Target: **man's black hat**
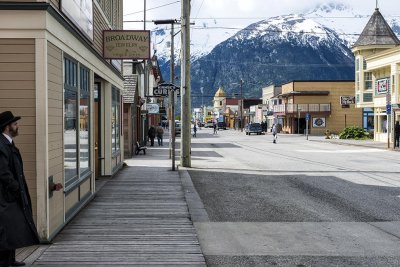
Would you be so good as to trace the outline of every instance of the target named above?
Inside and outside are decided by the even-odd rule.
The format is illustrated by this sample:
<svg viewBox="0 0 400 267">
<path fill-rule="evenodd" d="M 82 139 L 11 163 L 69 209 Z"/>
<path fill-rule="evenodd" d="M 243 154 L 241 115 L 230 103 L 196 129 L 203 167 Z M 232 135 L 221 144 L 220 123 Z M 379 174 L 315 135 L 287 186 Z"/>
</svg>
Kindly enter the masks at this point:
<svg viewBox="0 0 400 267">
<path fill-rule="evenodd" d="M 19 116 L 15 117 L 12 113 L 11 111 L 6 111 L 1 113 L 0 114 L 0 129 L 2 129 L 9 124 L 14 122 L 22 118 Z"/>
</svg>

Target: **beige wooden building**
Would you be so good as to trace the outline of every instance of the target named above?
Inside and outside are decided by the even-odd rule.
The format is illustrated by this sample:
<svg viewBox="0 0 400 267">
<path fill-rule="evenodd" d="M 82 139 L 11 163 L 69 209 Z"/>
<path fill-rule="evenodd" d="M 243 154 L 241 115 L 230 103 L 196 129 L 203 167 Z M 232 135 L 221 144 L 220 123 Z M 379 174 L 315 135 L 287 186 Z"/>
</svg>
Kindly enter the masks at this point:
<svg viewBox="0 0 400 267">
<path fill-rule="evenodd" d="M 387 142 L 389 137 L 390 142 L 394 142 L 391 134 L 395 121 L 400 119 L 400 97 L 399 93 L 400 71 L 400 41 L 387 23 L 378 9 L 376 9 L 360 36 L 354 45 L 352 50 L 355 56 L 355 73 L 356 81 L 355 85 L 356 103 L 357 107 L 363 109 L 371 109 L 373 112 L 373 121 L 369 122 L 373 124 L 374 134 L 374 140 L 378 141 Z M 390 110 L 387 109 L 387 105 L 390 105 Z"/>
<path fill-rule="evenodd" d="M 16 137 L 16 142 L 22 153 L 28 185 L 31 193 L 34 215 L 41 240 L 51 240 L 60 229 L 93 197 L 95 190 L 95 177 L 112 175 L 120 168 L 123 158 L 121 151 L 123 147 L 121 108 L 121 91 L 123 84 L 121 62 L 102 59 L 102 31 L 108 29 L 122 29 L 122 1 L 92 0 L 80 1 L 80 6 L 74 1 L 46 0 L 26 1 L 0 1 L 0 111 L 11 110 L 15 115 L 22 116 L 20 122 L 20 136 Z M 48 189 L 52 182 L 64 184 L 63 191 L 53 192 Z"/>
<path fill-rule="evenodd" d="M 282 85 L 282 93 L 277 97 L 282 99 L 282 104 L 273 106 L 274 112 L 274 116 L 284 125 L 279 125 L 283 132 L 294 134 L 304 134 L 308 124 L 309 134 L 314 135 L 323 135 L 327 130 L 336 135 L 346 127 L 351 126 L 362 126 L 362 111 L 355 108 L 354 104 L 342 105 L 341 99 L 354 97 L 354 81 L 293 81 Z M 309 120 L 305 119 L 309 113 Z"/>
</svg>

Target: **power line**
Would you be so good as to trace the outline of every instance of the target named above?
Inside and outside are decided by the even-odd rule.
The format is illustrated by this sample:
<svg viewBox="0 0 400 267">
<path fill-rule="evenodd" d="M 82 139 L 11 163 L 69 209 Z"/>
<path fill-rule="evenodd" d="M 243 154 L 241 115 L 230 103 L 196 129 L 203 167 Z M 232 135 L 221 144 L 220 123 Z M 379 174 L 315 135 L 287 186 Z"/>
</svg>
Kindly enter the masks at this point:
<svg viewBox="0 0 400 267">
<path fill-rule="evenodd" d="M 146 11 L 148 11 L 156 9 L 167 6 L 178 3 L 180 3 L 180 1 L 177 1 L 173 2 L 166 4 L 150 8 L 146 9 Z M 122 15 L 124 16 L 132 15 L 135 14 L 142 13 L 145 11 L 143 10 L 135 12 L 126 14 Z"/>
<path fill-rule="evenodd" d="M 273 18 L 275 17 L 268 17 L 270 18 L 262 17 L 199 17 L 195 19 L 202 20 L 216 20 L 214 19 L 223 20 L 254 20 L 252 19 L 268 20 Z M 362 19 L 371 17 L 371 15 L 357 15 L 353 16 L 298 16 L 301 18 L 305 18 L 326 19 L 330 18 L 341 19 L 353 19 L 355 18 Z M 385 18 L 395 18 L 400 17 L 400 15 L 385 15 Z"/>
<path fill-rule="evenodd" d="M 199 13 L 203 5 L 204 1 L 205 0 L 202 0 L 202 1 L 199 8 L 195 17 L 196 20 L 197 18 Z"/>
</svg>

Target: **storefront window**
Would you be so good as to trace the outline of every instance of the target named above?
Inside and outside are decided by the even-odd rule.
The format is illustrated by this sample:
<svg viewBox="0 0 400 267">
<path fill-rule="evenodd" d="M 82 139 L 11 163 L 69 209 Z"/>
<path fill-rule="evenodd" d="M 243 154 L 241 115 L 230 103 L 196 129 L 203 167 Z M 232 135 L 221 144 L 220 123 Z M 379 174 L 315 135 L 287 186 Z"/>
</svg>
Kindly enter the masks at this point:
<svg viewBox="0 0 400 267">
<path fill-rule="evenodd" d="M 119 91 L 115 88 L 113 86 L 112 93 L 112 123 L 111 127 L 112 131 L 112 152 L 114 156 L 120 149 L 120 95 Z"/>
<path fill-rule="evenodd" d="M 78 173 L 77 172 L 77 131 L 78 127 L 77 122 L 77 90 L 78 92 L 77 83 L 77 63 L 65 57 L 64 93 L 64 162 L 64 170 L 65 182 L 67 186 L 71 181 L 77 178 Z"/>
<path fill-rule="evenodd" d="M 80 176 L 86 172 L 90 171 L 90 144 L 89 140 L 90 120 L 90 107 L 89 109 L 90 103 L 90 91 L 89 70 L 81 66 L 80 71 L 80 104 L 79 108 L 80 114 L 79 140 L 79 152 L 80 156 L 79 160 L 80 172 Z"/>
<path fill-rule="evenodd" d="M 67 187 L 73 184 L 84 176 L 84 174 L 90 171 L 90 145 L 89 141 L 90 131 L 90 89 L 89 70 L 79 65 L 79 63 L 67 57 L 64 60 L 64 146 L 64 170 L 65 186 Z"/>
</svg>

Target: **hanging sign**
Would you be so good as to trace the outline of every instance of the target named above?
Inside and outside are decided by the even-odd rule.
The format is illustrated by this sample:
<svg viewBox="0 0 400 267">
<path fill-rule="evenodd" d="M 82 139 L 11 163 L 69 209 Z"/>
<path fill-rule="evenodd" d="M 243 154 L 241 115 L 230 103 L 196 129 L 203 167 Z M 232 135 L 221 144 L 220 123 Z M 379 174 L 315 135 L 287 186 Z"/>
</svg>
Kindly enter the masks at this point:
<svg viewBox="0 0 400 267">
<path fill-rule="evenodd" d="M 106 59 L 150 59 L 150 31 L 128 30 L 103 30 L 103 57 Z"/>
<path fill-rule="evenodd" d="M 180 96 L 180 87 L 173 85 L 175 84 L 164 83 L 163 84 L 159 84 L 157 87 L 153 87 L 153 96 L 168 96 L 169 91 L 172 90 L 176 91 L 177 92 L 177 96 Z"/>
</svg>

